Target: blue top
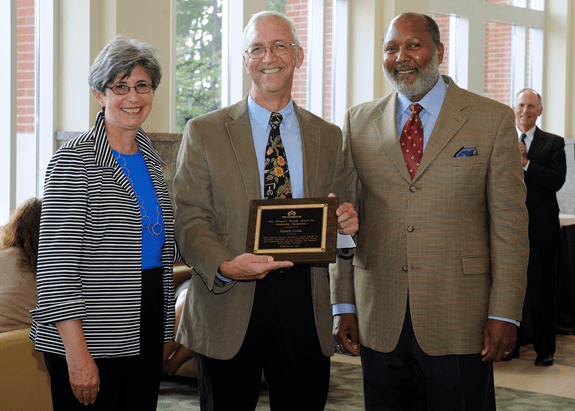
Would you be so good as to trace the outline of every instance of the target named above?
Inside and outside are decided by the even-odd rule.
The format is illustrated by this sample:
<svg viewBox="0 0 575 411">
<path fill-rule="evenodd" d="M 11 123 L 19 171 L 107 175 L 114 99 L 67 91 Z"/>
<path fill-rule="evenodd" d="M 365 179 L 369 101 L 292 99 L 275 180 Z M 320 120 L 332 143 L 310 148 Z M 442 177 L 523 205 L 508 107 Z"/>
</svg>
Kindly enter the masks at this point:
<svg viewBox="0 0 575 411">
<path fill-rule="evenodd" d="M 165 232 L 162 211 L 144 158 L 140 150 L 135 154 L 129 155 L 112 150 L 113 154 L 129 181 L 133 189 L 136 196 L 142 217 L 142 269 L 149 269 L 161 266 L 162 247 L 165 241 Z"/>
</svg>

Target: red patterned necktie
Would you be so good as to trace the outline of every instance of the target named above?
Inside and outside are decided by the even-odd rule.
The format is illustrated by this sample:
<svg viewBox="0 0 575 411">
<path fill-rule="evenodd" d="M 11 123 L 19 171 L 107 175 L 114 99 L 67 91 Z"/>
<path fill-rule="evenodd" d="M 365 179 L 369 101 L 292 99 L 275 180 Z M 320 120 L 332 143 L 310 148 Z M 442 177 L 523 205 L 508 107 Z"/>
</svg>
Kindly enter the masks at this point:
<svg viewBox="0 0 575 411">
<path fill-rule="evenodd" d="M 264 194 L 267 199 L 286 198 L 292 198 L 292 192 L 286 153 L 281 139 L 279 126 L 282 120 L 281 113 L 272 113 L 270 117 L 269 123 L 271 127 L 269 138 L 266 148 L 264 178 L 265 190 Z"/>
<path fill-rule="evenodd" d="M 412 114 L 405 124 L 400 137 L 400 142 L 408 170 L 412 179 L 413 179 L 421 160 L 423 152 L 423 128 L 418 114 L 424 108 L 419 104 L 412 104 L 410 107 Z"/>
</svg>

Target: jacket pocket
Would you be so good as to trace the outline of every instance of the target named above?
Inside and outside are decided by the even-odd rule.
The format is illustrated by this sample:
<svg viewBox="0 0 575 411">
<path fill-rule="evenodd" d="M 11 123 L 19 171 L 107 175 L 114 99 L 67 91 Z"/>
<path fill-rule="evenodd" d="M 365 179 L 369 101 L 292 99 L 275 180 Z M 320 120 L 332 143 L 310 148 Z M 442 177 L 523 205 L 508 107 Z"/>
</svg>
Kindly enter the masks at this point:
<svg viewBox="0 0 575 411">
<path fill-rule="evenodd" d="M 364 251 L 357 251 L 357 248 L 353 259 L 353 265 L 358 267 L 361 268 L 366 269 L 367 267 L 367 253 Z"/>
<path fill-rule="evenodd" d="M 490 270 L 490 257 L 463 257 L 462 259 L 463 271 L 465 275 L 489 274 Z"/>
</svg>

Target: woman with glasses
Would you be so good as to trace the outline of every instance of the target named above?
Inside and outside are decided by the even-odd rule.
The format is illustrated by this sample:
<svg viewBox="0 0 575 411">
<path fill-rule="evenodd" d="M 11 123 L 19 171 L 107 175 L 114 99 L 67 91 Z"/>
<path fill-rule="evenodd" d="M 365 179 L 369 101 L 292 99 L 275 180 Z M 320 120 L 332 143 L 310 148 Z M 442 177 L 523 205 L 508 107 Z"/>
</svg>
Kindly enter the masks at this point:
<svg viewBox="0 0 575 411">
<path fill-rule="evenodd" d="M 37 350 L 43 352 L 51 380 L 54 410 L 84 409 L 87 404 L 98 410 L 156 410 L 162 364 L 163 344 L 173 339 L 174 327 L 173 277 L 172 268 L 175 251 L 172 208 L 161 170 L 162 160 L 141 127 L 151 111 L 154 95 L 162 76 L 159 52 L 152 46 L 124 37 L 112 40 L 96 58 L 89 72 L 89 84 L 102 109 L 98 114 L 94 127 L 66 144 L 55 153 L 47 169 L 44 191 L 37 270 L 38 306 L 32 311 L 33 321 L 31 335 Z"/>
</svg>

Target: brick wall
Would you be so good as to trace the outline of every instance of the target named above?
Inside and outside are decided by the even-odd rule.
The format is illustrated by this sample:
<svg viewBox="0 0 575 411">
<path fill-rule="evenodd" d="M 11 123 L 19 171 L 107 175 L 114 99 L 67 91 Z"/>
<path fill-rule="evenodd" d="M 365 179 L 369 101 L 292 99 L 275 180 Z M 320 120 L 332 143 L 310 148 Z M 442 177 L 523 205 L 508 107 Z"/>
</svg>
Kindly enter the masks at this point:
<svg viewBox="0 0 575 411">
<path fill-rule="evenodd" d="M 307 105 L 307 93 L 308 63 L 309 57 L 307 44 L 308 40 L 308 0 L 286 0 L 286 15 L 295 23 L 302 48 L 303 48 L 305 57 L 301 68 L 295 72 L 292 93 L 295 102 L 299 105 L 305 108 Z M 331 122 L 332 74 L 333 46 L 332 38 L 333 22 L 333 0 L 326 1 L 326 35 L 325 44 L 326 54 L 325 83 L 325 119 Z"/>
<path fill-rule="evenodd" d="M 441 36 L 441 41 L 444 46 L 444 55 L 442 64 L 440 66 L 440 72 L 443 76 L 448 74 L 449 60 L 449 37 L 450 17 L 449 15 L 433 14 L 429 14 L 436 22 L 439 28 Z"/>
<path fill-rule="evenodd" d="M 485 29 L 485 41 L 486 47 L 484 61 L 484 95 L 508 105 L 512 104 L 510 100 L 512 74 L 511 58 L 512 46 L 512 25 L 493 22 L 486 22 Z M 431 14 L 439 26 L 442 41 L 445 47 L 444 59 L 440 69 L 441 74 L 448 74 L 449 60 L 449 25 L 450 15 Z M 490 2 L 504 4 L 511 4 L 512 0 L 489 0 Z"/>
<path fill-rule="evenodd" d="M 294 101 L 300 106 L 305 108 L 307 105 L 307 80 L 308 58 L 307 50 L 308 32 L 307 28 L 308 16 L 308 0 L 286 0 L 286 15 L 293 21 L 296 26 L 301 46 L 304 52 L 304 60 L 302 66 L 295 72 L 292 93 Z"/>
<path fill-rule="evenodd" d="M 485 46 L 484 69 L 484 94 L 489 97 L 507 105 L 511 104 L 510 97 L 511 91 L 512 69 L 511 61 L 512 41 L 512 25 L 493 22 L 486 22 L 485 27 Z"/>
<path fill-rule="evenodd" d="M 34 133 L 35 129 L 35 20 L 35 0 L 18 0 L 17 3 L 17 133 Z"/>
</svg>

